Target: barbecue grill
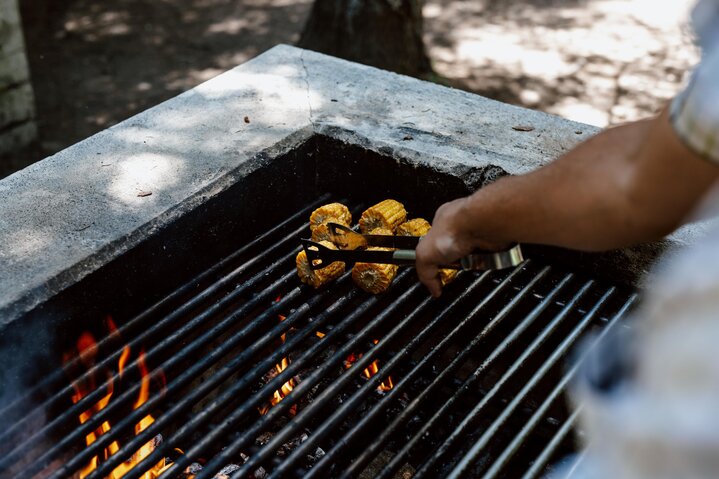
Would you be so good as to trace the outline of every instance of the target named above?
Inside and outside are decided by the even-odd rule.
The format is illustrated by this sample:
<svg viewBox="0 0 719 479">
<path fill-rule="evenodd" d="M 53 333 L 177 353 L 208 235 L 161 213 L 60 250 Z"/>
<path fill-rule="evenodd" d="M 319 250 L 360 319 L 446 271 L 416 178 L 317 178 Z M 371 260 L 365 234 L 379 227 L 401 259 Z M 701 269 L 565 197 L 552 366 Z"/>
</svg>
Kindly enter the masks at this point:
<svg viewBox="0 0 719 479">
<path fill-rule="evenodd" d="M 625 281 L 632 273 L 604 259 L 540 248 L 525 248 L 526 262 L 510 270 L 460 274 L 438 301 L 429 297 L 411 268 L 403 268 L 388 292 L 374 297 L 355 288 L 347 274 L 319 292 L 300 284 L 293 261 L 309 231 L 307 221 L 312 208 L 336 200 L 351 206 L 356 218 L 365 207 L 390 196 L 403 202 L 412 216 L 431 217 L 437 206 L 514 171 L 511 166 L 455 164 L 439 159 L 428 161 L 369 144 L 344 127 L 318 123 L 314 129 L 294 132 L 281 143 L 252 157 L 220 180 L 197 192 L 179 212 L 164 213 L 126 247 L 123 239 L 104 243 L 96 261 L 86 261 L 85 275 L 59 276 L 46 289 L 63 286 L 5 323 L 0 336 L 3 363 L 11 366 L 2 378 L 8 392 L 0 402 L 0 476 L 5 477 L 218 477 L 541 477 L 555 462 L 575 450 L 573 432 L 579 413 L 567 410 L 565 393 L 585 353 L 620 323 L 637 300 L 636 289 Z M 590 341 L 580 355 L 568 360 L 580 341 Z M 327 61 L 331 71 L 338 61 L 311 54 L 314 62 Z M 73 148 L 88 148 L 95 156 L 93 141 Z M 390 75 L 367 68 L 371 75 Z"/>
</svg>

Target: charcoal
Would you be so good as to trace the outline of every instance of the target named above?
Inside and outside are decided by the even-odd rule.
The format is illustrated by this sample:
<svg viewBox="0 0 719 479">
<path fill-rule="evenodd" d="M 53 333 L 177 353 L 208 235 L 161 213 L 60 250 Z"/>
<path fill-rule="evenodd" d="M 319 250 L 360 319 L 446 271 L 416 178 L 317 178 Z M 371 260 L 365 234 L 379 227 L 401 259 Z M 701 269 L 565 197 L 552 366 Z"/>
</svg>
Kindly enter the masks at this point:
<svg viewBox="0 0 719 479">
<path fill-rule="evenodd" d="M 230 464 L 223 467 L 214 477 L 214 479 L 230 479 L 230 476 L 235 472 L 240 469 L 240 466 L 234 464 Z"/>
<path fill-rule="evenodd" d="M 306 455 L 306 459 L 309 465 L 311 466 L 315 464 L 317 462 L 325 455 L 325 451 L 321 448 L 319 447 L 318 446 L 313 454 L 308 454 Z"/>
<path fill-rule="evenodd" d="M 203 468 L 201 464 L 195 462 L 187 466 L 180 476 L 181 479 L 191 478 L 200 473 Z"/>
</svg>

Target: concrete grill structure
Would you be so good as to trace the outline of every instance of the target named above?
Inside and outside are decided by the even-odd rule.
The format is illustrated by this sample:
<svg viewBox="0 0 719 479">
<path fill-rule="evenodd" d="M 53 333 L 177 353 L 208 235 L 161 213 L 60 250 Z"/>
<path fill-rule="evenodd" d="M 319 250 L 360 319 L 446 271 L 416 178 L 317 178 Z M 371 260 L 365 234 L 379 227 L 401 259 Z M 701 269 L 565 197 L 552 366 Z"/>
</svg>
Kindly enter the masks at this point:
<svg viewBox="0 0 719 479">
<path fill-rule="evenodd" d="M 448 293 L 448 305 L 430 301 L 407 268 L 387 296 L 369 297 L 347 287 L 347 278 L 322 294 L 296 286 L 292 261 L 311 207 L 331 198 L 345 200 L 355 209 L 390 196 L 405 201 L 412 215 L 430 217 L 437 205 L 490 183 L 502 175 L 526 173 L 546 163 L 597 131 L 591 127 L 447 88 L 287 46 L 278 46 L 256 59 L 0 181 L 0 349 L 3 357 L 24 357 L 5 378 L 37 378 L 37 384 L 15 384 L 16 396 L 0 402 L 0 412 L 18 410 L 18 397 L 33 396 L 58 381 L 60 394 L 40 400 L 56 408 L 68 388 L 52 360 L 85 328 L 94 328 L 106 313 L 123 319 L 121 331 L 132 338 L 133 350 L 154 336 L 160 341 L 148 345 L 148 358 L 165 358 L 168 394 L 147 403 L 164 411 L 186 411 L 207 384 L 231 383 L 194 407 L 197 416 L 183 425 L 183 434 L 210 427 L 188 450 L 210 456 L 214 442 L 233 442 L 210 462 L 216 470 L 251 450 L 243 474 L 270 466 L 278 477 L 302 473 L 303 452 L 278 465 L 272 449 L 306 428 L 313 446 L 345 427 L 357 431 L 352 440 L 360 440 L 383 415 L 368 412 L 367 422 L 347 423 L 349 400 L 388 409 L 369 382 L 361 396 L 343 396 L 342 389 L 357 381 L 353 369 L 334 368 L 357 347 L 363 351 L 363 361 L 395 366 L 394 382 L 410 376 L 418 380 L 402 386 L 417 403 L 391 418 L 393 431 L 409 431 L 405 445 L 384 436 L 349 457 L 339 445 L 322 442 L 323 451 L 339 461 L 321 466 L 341 476 L 341 461 L 356 458 L 351 467 L 357 475 L 392 450 L 380 475 L 391 475 L 406 463 L 431 477 L 434 466 L 458 473 L 477 466 L 485 451 L 456 449 L 475 433 L 473 420 L 490 421 L 477 444 L 493 447 L 495 437 L 528 439 L 528 433 L 493 420 L 530 410 L 532 427 L 547 423 L 556 442 L 542 435 L 532 441 L 544 462 L 555 458 L 556 450 L 541 447 L 566 443 L 573 421 L 564 413 L 548 413 L 572 376 L 563 374 L 560 360 L 590 326 L 607 329 L 618 322 L 636 300 L 633 289 L 644 272 L 667 246 L 687 243 L 703 226 L 685 229 L 661 243 L 594 256 L 545 248 L 526 248 L 533 262 L 501 275 L 463 276 Z M 77 471 L 85 459 L 65 457 L 64 442 L 84 437 L 67 410 L 23 440 L 7 439 L 20 424 L 11 421 L 0 442 L 16 449 L 1 452 L 0 471 L 17 471 L 29 477 L 65 458 L 50 478 Z M 283 401 L 246 426 L 263 392 L 251 389 L 269 368 L 287 358 L 291 365 L 262 384 L 270 393 L 295 378 L 294 397 L 304 394 L 292 423 L 255 451 L 255 434 L 288 410 L 293 401 Z M 434 412 L 449 401 L 458 403 L 452 418 L 462 422 L 460 430 L 417 457 L 425 433 L 413 437 L 413 414 L 426 414 L 431 434 L 440 435 L 445 419 Z M 230 431 L 201 422 L 226 406 L 201 409 L 219 398 L 242 401 L 234 412 L 221 415 L 244 425 Z M 500 384 L 520 389 L 525 383 L 539 389 L 540 408 L 518 401 L 528 395 L 497 392 Z M 63 426 L 73 431 L 38 453 L 27 472 L 21 456 L 40 442 L 64 431 Z M 502 453 L 492 453 L 497 469 L 508 465 L 520 472 L 529 462 L 510 463 L 517 446 L 513 441 Z M 235 356 L 236 372 L 208 366 L 218 349 Z M 202 345 L 223 345 L 207 350 L 181 336 L 200 326 Z M 313 351 L 325 360 L 315 369 L 297 360 Z M 262 338 L 241 347 L 233 342 L 253 337 L 247 331 L 263 327 Z M 469 399 L 443 398 L 446 390 L 471 392 Z M 312 423 L 321 410 L 334 412 L 328 423 Z M 437 379 L 421 371 L 437 359 Z M 201 381 L 185 375 L 208 364 Z M 72 407 L 79 408 L 103 392 L 99 389 Z M 517 369 L 538 366 L 538 370 L 515 377 Z M 488 355 L 486 362 L 475 363 L 474 353 Z M 523 354 L 528 351 L 544 354 L 534 361 Z M 458 350 L 466 368 L 450 358 Z M 308 399 L 320 385 L 327 393 Z M 557 348 L 545 354 L 545 339 Z M 456 324 L 457 328 L 443 335 L 441 328 Z M 297 347 L 305 336 L 316 342 Z"/>
</svg>

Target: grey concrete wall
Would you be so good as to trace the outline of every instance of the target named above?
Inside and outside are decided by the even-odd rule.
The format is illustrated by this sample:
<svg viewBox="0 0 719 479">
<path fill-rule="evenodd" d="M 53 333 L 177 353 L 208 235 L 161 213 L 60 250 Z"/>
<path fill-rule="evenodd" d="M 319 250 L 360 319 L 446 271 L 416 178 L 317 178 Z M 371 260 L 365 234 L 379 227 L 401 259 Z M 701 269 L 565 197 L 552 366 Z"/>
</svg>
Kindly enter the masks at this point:
<svg viewBox="0 0 719 479">
<path fill-rule="evenodd" d="M 35 121 L 34 100 L 24 42 L 22 30 L 22 25 L 18 7 L 17 0 L 0 0 L 0 172 L 22 166 L 22 160 L 12 155 L 35 141 L 37 134 L 37 129 Z"/>
</svg>

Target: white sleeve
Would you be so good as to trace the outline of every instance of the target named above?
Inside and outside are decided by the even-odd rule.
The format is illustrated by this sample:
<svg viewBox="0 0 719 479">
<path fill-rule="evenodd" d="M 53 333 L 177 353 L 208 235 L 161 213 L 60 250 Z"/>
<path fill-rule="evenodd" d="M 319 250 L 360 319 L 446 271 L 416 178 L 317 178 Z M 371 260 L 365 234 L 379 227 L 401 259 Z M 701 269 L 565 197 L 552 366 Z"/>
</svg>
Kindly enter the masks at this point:
<svg viewBox="0 0 719 479">
<path fill-rule="evenodd" d="M 670 108 L 671 121 L 677 134 L 690 149 L 709 160 L 719 163 L 719 49 L 714 49 L 706 53 L 700 64 L 695 70 L 688 86 L 673 101 Z"/>
</svg>

